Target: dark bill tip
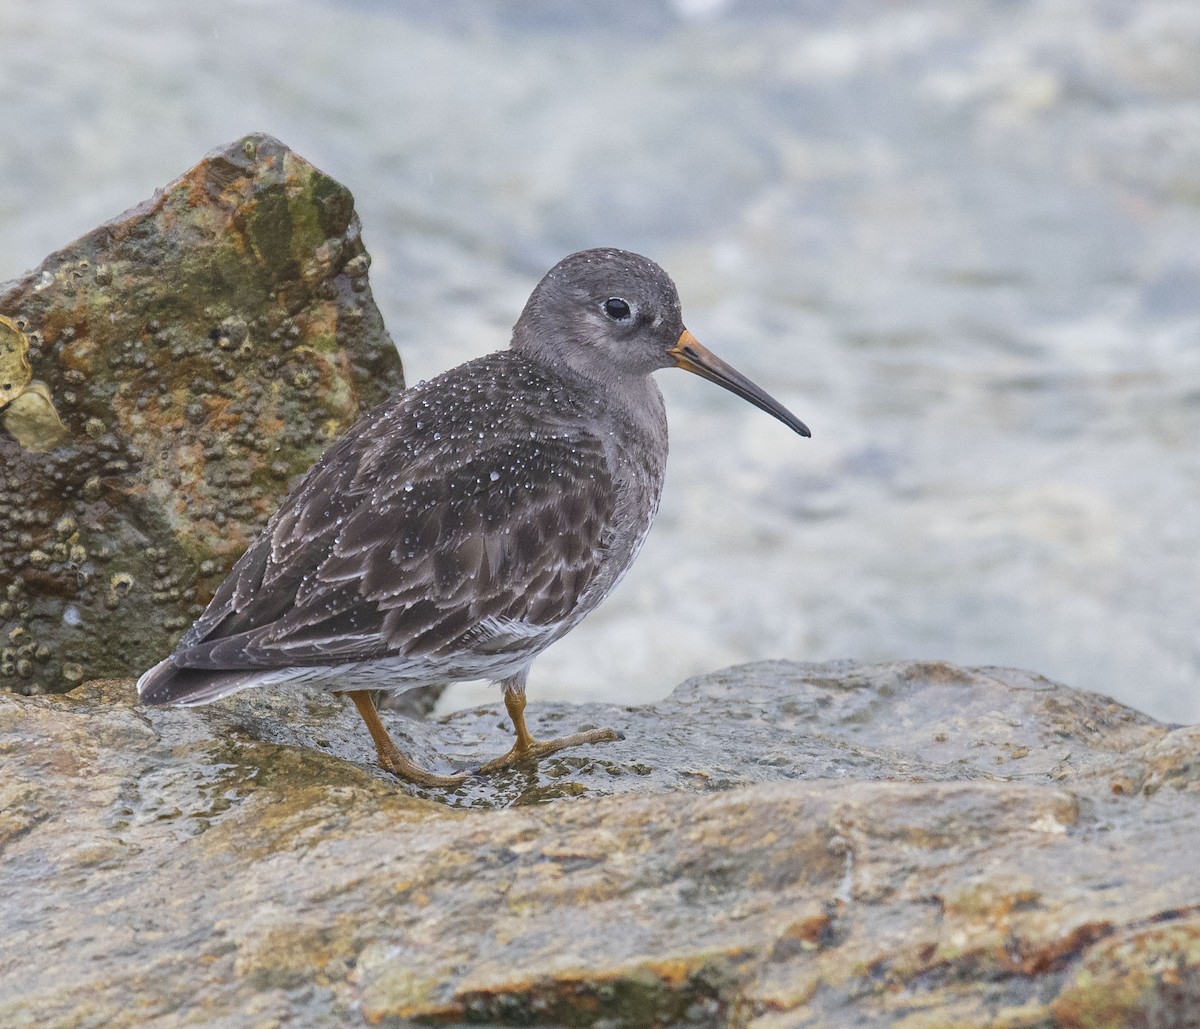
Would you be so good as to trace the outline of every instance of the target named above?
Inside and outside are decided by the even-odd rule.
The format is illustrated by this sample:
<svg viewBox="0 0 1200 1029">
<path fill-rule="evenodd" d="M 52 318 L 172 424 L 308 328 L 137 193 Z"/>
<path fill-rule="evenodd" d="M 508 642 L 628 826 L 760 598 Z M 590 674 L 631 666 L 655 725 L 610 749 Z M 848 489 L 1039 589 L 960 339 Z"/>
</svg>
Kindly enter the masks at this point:
<svg viewBox="0 0 1200 1029">
<path fill-rule="evenodd" d="M 685 329 L 676 344 L 666 352 L 675 360 L 676 367 L 687 370 L 721 386 L 779 420 L 803 437 L 812 437 L 808 427 L 779 402 L 750 380 L 699 343 L 691 333 Z"/>
</svg>

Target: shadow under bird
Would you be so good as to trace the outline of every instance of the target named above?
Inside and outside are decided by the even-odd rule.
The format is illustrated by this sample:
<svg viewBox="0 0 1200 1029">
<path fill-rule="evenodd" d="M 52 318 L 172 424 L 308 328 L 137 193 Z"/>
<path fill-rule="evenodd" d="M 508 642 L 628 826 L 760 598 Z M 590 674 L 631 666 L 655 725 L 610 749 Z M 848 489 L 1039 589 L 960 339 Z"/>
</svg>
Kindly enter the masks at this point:
<svg viewBox="0 0 1200 1029">
<path fill-rule="evenodd" d="M 698 374 L 738 395 L 807 437 L 809 429 L 767 393 L 702 346 L 684 326 L 676 285 L 659 266 L 638 254 L 597 248 L 566 257 L 537 284 L 514 328 L 510 349 L 473 360 L 392 397 L 363 416 L 307 473 L 221 584 L 207 608 L 169 656 L 140 677 L 137 686 L 142 704 L 201 705 L 247 688 L 297 681 L 349 695 L 369 728 L 382 768 L 418 785 L 443 786 L 575 746 L 620 738 L 608 728 L 537 742 L 525 728 L 525 680 L 534 657 L 574 627 L 610 593 L 635 559 L 659 506 L 668 447 L 664 403 L 651 373 L 673 366 Z M 499 681 L 517 739 L 508 753 L 474 771 L 446 777 L 423 770 L 400 752 L 381 723 L 370 690 L 402 692 L 415 686 L 475 679 Z"/>
</svg>

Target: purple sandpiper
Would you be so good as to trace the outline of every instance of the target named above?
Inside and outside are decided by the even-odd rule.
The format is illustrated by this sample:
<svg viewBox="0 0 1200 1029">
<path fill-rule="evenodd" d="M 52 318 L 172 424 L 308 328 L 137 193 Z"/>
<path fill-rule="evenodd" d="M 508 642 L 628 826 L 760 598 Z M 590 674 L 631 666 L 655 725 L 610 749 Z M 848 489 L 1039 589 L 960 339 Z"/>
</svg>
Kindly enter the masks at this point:
<svg viewBox="0 0 1200 1029">
<path fill-rule="evenodd" d="M 632 565 L 660 503 L 668 445 L 664 402 L 651 373 L 673 365 L 705 377 L 774 416 L 803 437 L 809 428 L 763 390 L 702 346 L 684 326 L 676 285 L 656 263 L 627 251 L 595 248 L 565 257 L 536 286 L 514 328 L 510 348 L 466 363 L 390 398 L 364 415 L 304 476 L 218 588 L 210 604 L 168 657 L 143 674 L 136 685 L 142 704 L 200 705 L 248 688 L 294 681 L 349 695 L 369 728 L 382 768 L 418 785 L 443 786 L 570 747 L 620 738 L 612 729 L 596 729 L 548 741 L 535 741 L 524 724 L 525 682 L 532 660 L 601 603 Z M 371 691 L 399 693 L 419 685 L 475 679 L 499 681 L 517 739 L 507 754 L 469 773 L 438 775 L 420 768 L 398 750 L 380 720 Z"/>
</svg>

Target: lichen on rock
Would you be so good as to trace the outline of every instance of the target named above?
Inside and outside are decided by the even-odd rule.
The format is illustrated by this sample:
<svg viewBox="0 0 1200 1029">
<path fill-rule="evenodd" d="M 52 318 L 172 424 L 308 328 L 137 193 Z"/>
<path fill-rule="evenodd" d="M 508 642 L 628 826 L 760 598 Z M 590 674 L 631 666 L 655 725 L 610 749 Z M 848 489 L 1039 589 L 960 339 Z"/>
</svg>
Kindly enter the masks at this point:
<svg viewBox="0 0 1200 1029">
<path fill-rule="evenodd" d="M 11 319 L 0 316 L 0 410 L 4 409 L 8 404 L 22 393 L 32 378 L 32 373 L 28 358 L 29 343 L 24 334 Z"/>
</svg>

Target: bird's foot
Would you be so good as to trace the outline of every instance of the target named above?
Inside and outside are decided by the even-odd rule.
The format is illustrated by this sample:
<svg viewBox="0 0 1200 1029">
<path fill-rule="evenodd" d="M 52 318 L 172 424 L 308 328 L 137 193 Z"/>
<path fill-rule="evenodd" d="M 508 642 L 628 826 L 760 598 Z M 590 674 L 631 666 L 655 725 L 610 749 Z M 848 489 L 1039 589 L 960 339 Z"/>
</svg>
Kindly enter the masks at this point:
<svg viewBox="0 0 1200 1029">
<path fill-rule="evenodd" d="M 400 779 L 420 786 L 436 788 L 446 788 L 460 785 L 472 777 L 473 772 L 464 772 L 453 775 L 441 775 L 425 770 L 408 759 L 393 746 L 389 748 L 380 748 L 378 753 L 380 767 Z"/>
<path fill-rule="evenodd" d="M 510 751 L 500 757 L 486 763 L 479 768 L 477 774 L 489 774 L 527 762 L 534 762 L 565 749 L 582 745 L 623 740 L 624 736 L 615 730 L 606 728 L 591 730 L 549 740 L 539 741 L 527 737 L 523 740 L 519 738 Z"/>
</svg>

